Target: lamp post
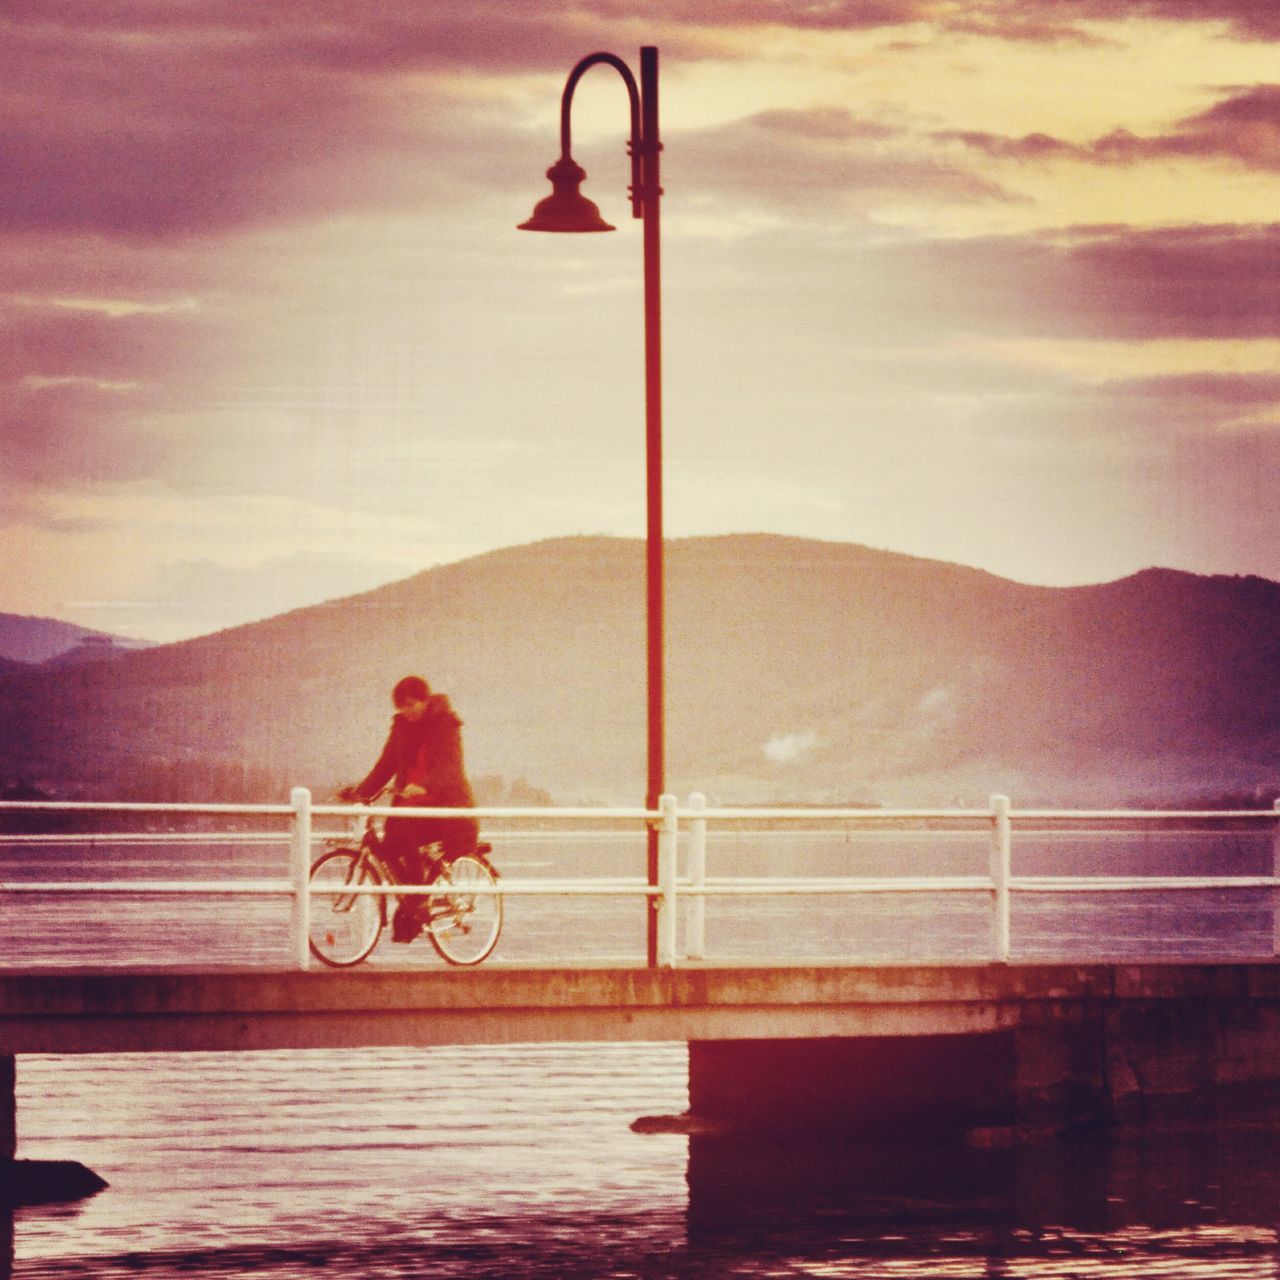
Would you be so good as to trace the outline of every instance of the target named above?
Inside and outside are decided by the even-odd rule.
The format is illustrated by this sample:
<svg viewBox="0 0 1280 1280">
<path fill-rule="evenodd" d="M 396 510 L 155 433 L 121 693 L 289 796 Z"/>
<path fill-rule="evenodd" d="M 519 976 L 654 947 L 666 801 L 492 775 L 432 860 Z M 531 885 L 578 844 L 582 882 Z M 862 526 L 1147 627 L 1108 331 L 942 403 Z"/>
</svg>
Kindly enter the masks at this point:
<svg viewBox="0 0 1280 1280">
<path fill-rule="evenodd" d="M 633 217 L 643 221 L 644 329 L 645 333 L 647 676 L 648 695 L 646 808 L 654 810 L 664 789 L 664 652 L 661 357 L 659 214 L 660 197 L 658 107 L 658 49 L 648 46 L 640 48 L 640 85 L 625 62 L 609 52 L 592 53 L 579 61 L 568 76 L 561 101 L 561 155 L 546 173 L 554 189 L 518 229 L 569 233 L 609 231 L 616 229 L 601 218 L 598 207 L 578 190 L 586 174 L 571 157 L 570 111 L 574 90 L 582 75 L 592 66 L 605 63 L 618 71 L 627 88 L 630 105 L 631 204 Z M 653 968 L 657 961 L 656 899 L 650 894 L 647 921 L 647 962 Z M 648 882 L 657 885 L 657 830 L 651 825 L 648 837 Z"/>
</svg>

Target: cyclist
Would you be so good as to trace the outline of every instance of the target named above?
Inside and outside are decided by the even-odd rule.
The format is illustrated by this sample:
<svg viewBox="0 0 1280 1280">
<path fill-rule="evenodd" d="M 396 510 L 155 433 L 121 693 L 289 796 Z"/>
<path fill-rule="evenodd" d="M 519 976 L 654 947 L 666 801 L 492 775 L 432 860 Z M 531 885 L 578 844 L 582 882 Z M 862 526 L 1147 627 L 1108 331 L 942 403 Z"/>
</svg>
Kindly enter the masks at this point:
<svg viewBox="0 0 1280 1280">
<path fill-rule="evenodd" d="M 368 802 L 390 782 L 394 782 L 393 806 L 472 807 L 474 803 L 463 760 L 461 722 L 445 695 L 432 693 L 425 679 L 412 674 L 397 682 L 391 696 L 395 710 L 387 740 L 375 765 L 361 782 L 338 792 L 342 799 Z M 386 822 L 383 854 L 396 878 L 403 884 L 427 883 L 435 868 L 421 852 L 423 846 L 439 841 L 447 858 L 474 852 L 478 836 L 477 823 L 470 817 L 451 818 L 391 818 Z M 422 897 L 404 897 L 393 916 L 393 942 L 412 942 L 423 929 L 426 898 Z"/>
</svg>

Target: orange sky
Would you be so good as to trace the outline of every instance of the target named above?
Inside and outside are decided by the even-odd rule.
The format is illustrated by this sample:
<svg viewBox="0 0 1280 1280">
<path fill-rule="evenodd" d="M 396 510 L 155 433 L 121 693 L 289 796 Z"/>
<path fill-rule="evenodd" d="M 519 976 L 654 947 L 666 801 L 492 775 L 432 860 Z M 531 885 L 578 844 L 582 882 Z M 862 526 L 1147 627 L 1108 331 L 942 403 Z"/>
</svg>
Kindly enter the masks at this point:
<svg viewBox="0 0 1280 1280">
<path fill-rule="evenodd" d="M 0 26 L 0 611 L 48 615 L 148 639 L 173 639 L 347 593 L 491 548 L 569 533 L 644 534 L 640 237 L 626 210 L 625 91 L 612 70 L 591 70 L 574 99 L 574 149 L 614 236 L 555 237 L 515 231 L 546 189 L 565 74 L 584 53 L 607 48 L 637 65 L 641 42 L 661 47 L 667 529 L 670 536 L 765 530 L 856 542 L 971 564 L 1029 582 L 1108 580 L 1151 564 L 1280 578 L 1280 190 L 1280 7 L 1246 0 L 835 0 L 830 3 L 484 0 L 352 4 L 326 0 L 125 0 L 9 1 Z"/>
</svg>

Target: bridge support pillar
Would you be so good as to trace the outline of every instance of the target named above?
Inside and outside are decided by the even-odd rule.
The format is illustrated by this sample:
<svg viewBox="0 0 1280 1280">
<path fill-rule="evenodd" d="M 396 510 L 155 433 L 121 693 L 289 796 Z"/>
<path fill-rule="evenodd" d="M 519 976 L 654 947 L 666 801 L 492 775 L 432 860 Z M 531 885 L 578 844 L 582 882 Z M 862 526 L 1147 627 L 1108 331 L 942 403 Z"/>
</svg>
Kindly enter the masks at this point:
<svg viewBox="0 0 1280 1280">
<path fill-rule="evenodd" d="M 12 1162 L 16 1155 L 16 1064 L 14 1056 L 0 1054 L 0 1163 Z"/>
<path fill-rule="evenodd" d="M 1143 999 L 1091 1002 L 990 1033 L 898 1037 L 705 1041 L 689 1043 L 689 1133 L 708 1135 L 739 1135 L 845 1144 L 849 1139 L 938 1140 L 960 1137 L 985 1142 L 1102 1126 L 1150 1127 L 1280 1121 L 1280 1001 L 1234 994 L 1219 998 Z"/>
<path fill-rule="evenodd" d="M 862 1192 L 879 1196 L 954 1194 L 958 1171 L 977 1156 L 1007 1157 L 1009 1151 L 977 1152 L 963 1144 L 966 1132 L 982 1127 L 1003 1128 L 1015 1123 L 1016 1050 L 1012 1031 L 993 1034 L 689 1042 L 688 1172 L 690 1232 L 714 1231 L 729 1222 L 766 1222 L 774 1215 Z"/>
<path fill-rule="evenodd" d="M 982 1126 L 1010 1125 L 1016 1121 L 1015 1077 L 1016 1063 L 1012 1032 L 983 1035 L 940 1035 L 784 1040 L 696 1041 L 689 1044 L 689 1094 L 691 1115 L 704 1130 L 778 1136 L 944 1137 Z"/>
<path fill-rule="evenodd" d="M 1136 1000 L 1086 1010 L 1072 1020 L 1020 1027 L 1016 1032 L 1016 1094 L 1019 1125 L 1029 1128 L 1059 1128 L 1095 1124 L 1149 1127 L 1280 1122 L 1280 1007 L 1273 1001 L 1238 995 L 1215 999 Z"/>
<path fill-rule="evenodd" d="M 758 1224 L 808 1205 L 899 1195 L 952 1203 L 986 1184 L 994 1172 L 1008 1178 L 1011 1196 L 1050 1194 L 1050 1218 L 1075 1205 L 1082 1188 L 1080 1169 L 1055 1170 L 1052 1158 L 1095 1146 L 1035 1140 L 1105 1126 L 1122 1126 L 1144 1142 L 1177 1137 L 1176 1151 L 1244 1135 L 1242 1127 L 1280 1122 L 1280 998 L 1237 991 L 1218 997 L 1083 1002 L 1074 1008 L 1030 1010 L 1024 1023 L 992 1033 L 897 1037 L 690 1042 L 689 1113 L 669 1128 L 689 1132 L 690 1230 L 719 1230 L 726 1222 Z M 1275 1129 L 1259 1141 L 1267 1153 L 1276 1151 Z M 1095 1197 L 1102 1210 L 1109 1205 L 1105 1186 Z"/>
<path fill-rule="evenodd" d="M 0 1213 L 9 1223 L 8 1231 L 12 1231 L 12 1206 L 62 1202 L 82 1199 L 106 1187 L 106 1182 L 80 1162 L 61 1160 L 16 1160 L 17 1115 L 16 1096 L 16 1057 L 0 1053 Z M 4 1246 L 0 1241 L 0 1277 L 4 1276 Z"/>
</svg>

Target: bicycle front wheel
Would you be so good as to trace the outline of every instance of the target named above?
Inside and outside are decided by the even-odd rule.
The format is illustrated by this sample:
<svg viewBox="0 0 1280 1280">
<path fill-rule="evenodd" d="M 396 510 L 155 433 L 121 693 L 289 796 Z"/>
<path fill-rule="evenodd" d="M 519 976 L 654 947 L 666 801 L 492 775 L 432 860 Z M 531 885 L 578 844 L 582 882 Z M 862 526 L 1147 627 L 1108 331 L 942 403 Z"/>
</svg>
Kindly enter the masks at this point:
<svg viewBox="0 0 1280 1280">
<path fill-rule="evenodd" d="M 503 921 L 502 896 L 496 892 L 496 874 L 484 859 L 475 855 L 461 855 L 443 868 L 437 883 L 442 892 L 429 898 L 428 933 L 437 951 L 446 962 L 456 965 L 476 965 L 490 955 L 497 944 Z"/>
<path fill-rule="evenodd" d="M 385 921 L 385 905 L 381 895 L 349 892 L 352 887 L 380 885 L 381 879 L 360 850 L 345 848 L 326 853 L 312 865 L 310 883 L 325 890 L 311 895 L 309 940 L 311 952 L 323 963 L 332 967 L 349 967 L 362 961 L 372 952 L 379 939 Z"/>
</svg>

